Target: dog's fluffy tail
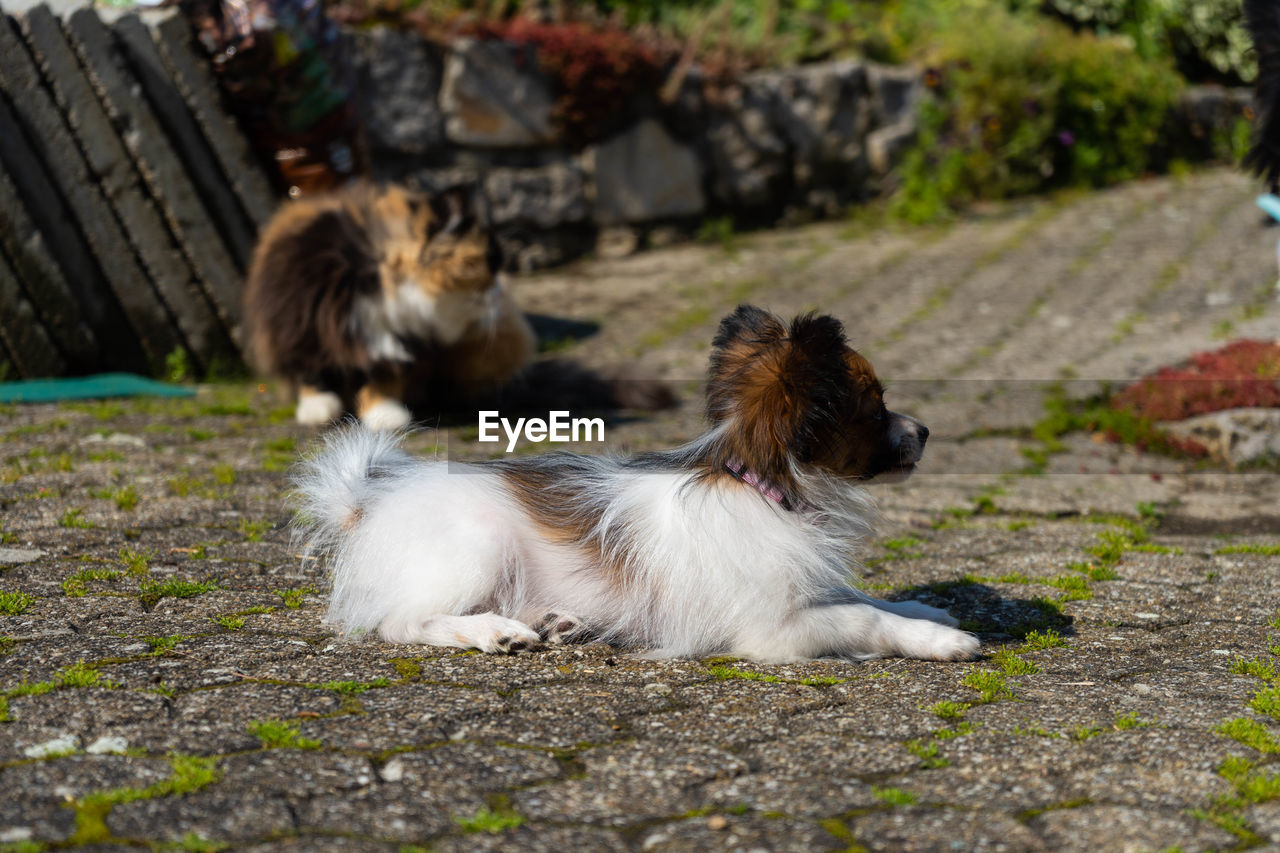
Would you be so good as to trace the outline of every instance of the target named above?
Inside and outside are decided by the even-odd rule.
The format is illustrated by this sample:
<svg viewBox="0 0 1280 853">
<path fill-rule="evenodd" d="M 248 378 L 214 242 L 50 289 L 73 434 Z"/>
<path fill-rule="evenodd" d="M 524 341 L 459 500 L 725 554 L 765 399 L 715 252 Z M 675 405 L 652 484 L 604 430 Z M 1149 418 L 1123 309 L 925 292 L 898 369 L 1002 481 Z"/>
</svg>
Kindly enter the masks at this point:
<svg viewBox="0 0 1280 853">
<path fill-rule="evenodd" d="M 399 447 L 406 433 L 374 431 L 352 422 L 327 434 L 320 448 L 306 457 L 294 471 L 295 532 L 301 537 L 307 554 L 318 556 L 331 551 L 363 518 L 366 506 L 415 462 Z"/>
</svg>

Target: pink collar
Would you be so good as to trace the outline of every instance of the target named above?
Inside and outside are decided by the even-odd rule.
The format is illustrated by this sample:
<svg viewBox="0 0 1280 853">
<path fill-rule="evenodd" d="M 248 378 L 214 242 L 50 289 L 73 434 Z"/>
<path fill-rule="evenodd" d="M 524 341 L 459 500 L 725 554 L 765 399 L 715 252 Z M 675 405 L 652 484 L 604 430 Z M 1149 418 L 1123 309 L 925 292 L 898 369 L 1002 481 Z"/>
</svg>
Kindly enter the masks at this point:
<svg viewBox="0 0 1280 853">
<path fill-rule="evenodd" d="M 793 502 L 780 487 L 764 480 L 738 460 L 731 460 L 725 464 L 725 469 L 736 479 L 755 489 L 758 493 L 776 503 L 786 511 L 794 511 L 809 512 L 814 508 L 803 502 Z"/>
</svg>

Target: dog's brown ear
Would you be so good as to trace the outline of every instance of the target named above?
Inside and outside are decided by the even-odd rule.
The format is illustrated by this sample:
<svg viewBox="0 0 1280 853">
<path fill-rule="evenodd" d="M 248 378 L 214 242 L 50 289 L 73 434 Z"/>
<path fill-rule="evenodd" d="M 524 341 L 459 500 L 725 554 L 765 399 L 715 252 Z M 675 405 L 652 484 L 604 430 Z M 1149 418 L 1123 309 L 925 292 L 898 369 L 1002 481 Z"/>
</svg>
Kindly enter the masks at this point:
<svg viewBox="0 0 1280 853">
<path fill-rule="evenodd" d="M 721 320 L 717 333 L 711 345 L 717 350 L 722 350 L 736 343 L 754 344 L 758 346 L 778 342 L 786 335 L 786 327 L 780 319 L 758 307 L 742 303 L 730 314 Z"/>
<path fill-rule="evenodd" d="M 752 306 L 741 306 L 721 323 L 711 361 L 711 374 L 708 389 L 708 417 L 714 423 L 733 422 L 723 435 L 721 464 L 743 465 L 760 478 L 789 491 L 795 486 L 792 462 L 807 462 L 847 414 L 854 392 L 843 327 L 832 317 L 807 315 L 796 319 L 788 329 L 778 318 Z"/>
</svg>

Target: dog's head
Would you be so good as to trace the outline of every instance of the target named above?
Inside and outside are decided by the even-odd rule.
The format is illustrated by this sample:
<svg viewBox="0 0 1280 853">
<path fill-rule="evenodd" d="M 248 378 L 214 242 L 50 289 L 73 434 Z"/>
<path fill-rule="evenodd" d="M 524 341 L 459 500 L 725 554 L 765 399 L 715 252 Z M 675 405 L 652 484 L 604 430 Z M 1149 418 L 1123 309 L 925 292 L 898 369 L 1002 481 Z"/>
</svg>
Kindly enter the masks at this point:
<svg viewBox="0 0 1280 853">
<path fill-rule="evenodd" d="M 906 479 L 920 460 L 929 429 L 912 418 L 886 410 L 882 387 L 870 363 L 848 345 L 842 324 L 831 316 L 804 315 L 788 324 L 759 308 L 743 305 L 723 320 L 713 343 L 707 399 L 709 420 L 720 427 L 722 464 L 741 465 L 765 481 L 792 493 L 797 474 L 805 467 L 817 468 L 843 478 L 880 482 Z"/>
</svg>

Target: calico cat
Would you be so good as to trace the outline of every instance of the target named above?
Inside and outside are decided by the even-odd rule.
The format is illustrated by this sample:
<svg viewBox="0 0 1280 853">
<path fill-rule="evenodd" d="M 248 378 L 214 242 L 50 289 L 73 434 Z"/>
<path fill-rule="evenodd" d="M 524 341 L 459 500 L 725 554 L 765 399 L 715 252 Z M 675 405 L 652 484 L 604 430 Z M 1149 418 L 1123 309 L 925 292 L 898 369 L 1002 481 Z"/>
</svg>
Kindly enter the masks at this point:
<svg viewBox="0 0 1280 853">
<path fill-rule="evenodd" d="M 518 374 L 535 355 L 535 334 L 496 274 L 501 260 L 495 242 L 470 216 L 461 193 L 421 195 L 398 186 L 381 187 L 360 183 L 339 191 L 286 203 L 265 227 L 253 258 L 244 295 L 244 315 L 251 354 L 258 369 L 289 381 L 297 388 L 297 421 L 321 425 L 352 409 L 368 427 L 381 430 L 403 428 L 411 419 L 405 396 L 418 387 L 443 381 L 468 390 L 499 388 Z"/>
</svg>

